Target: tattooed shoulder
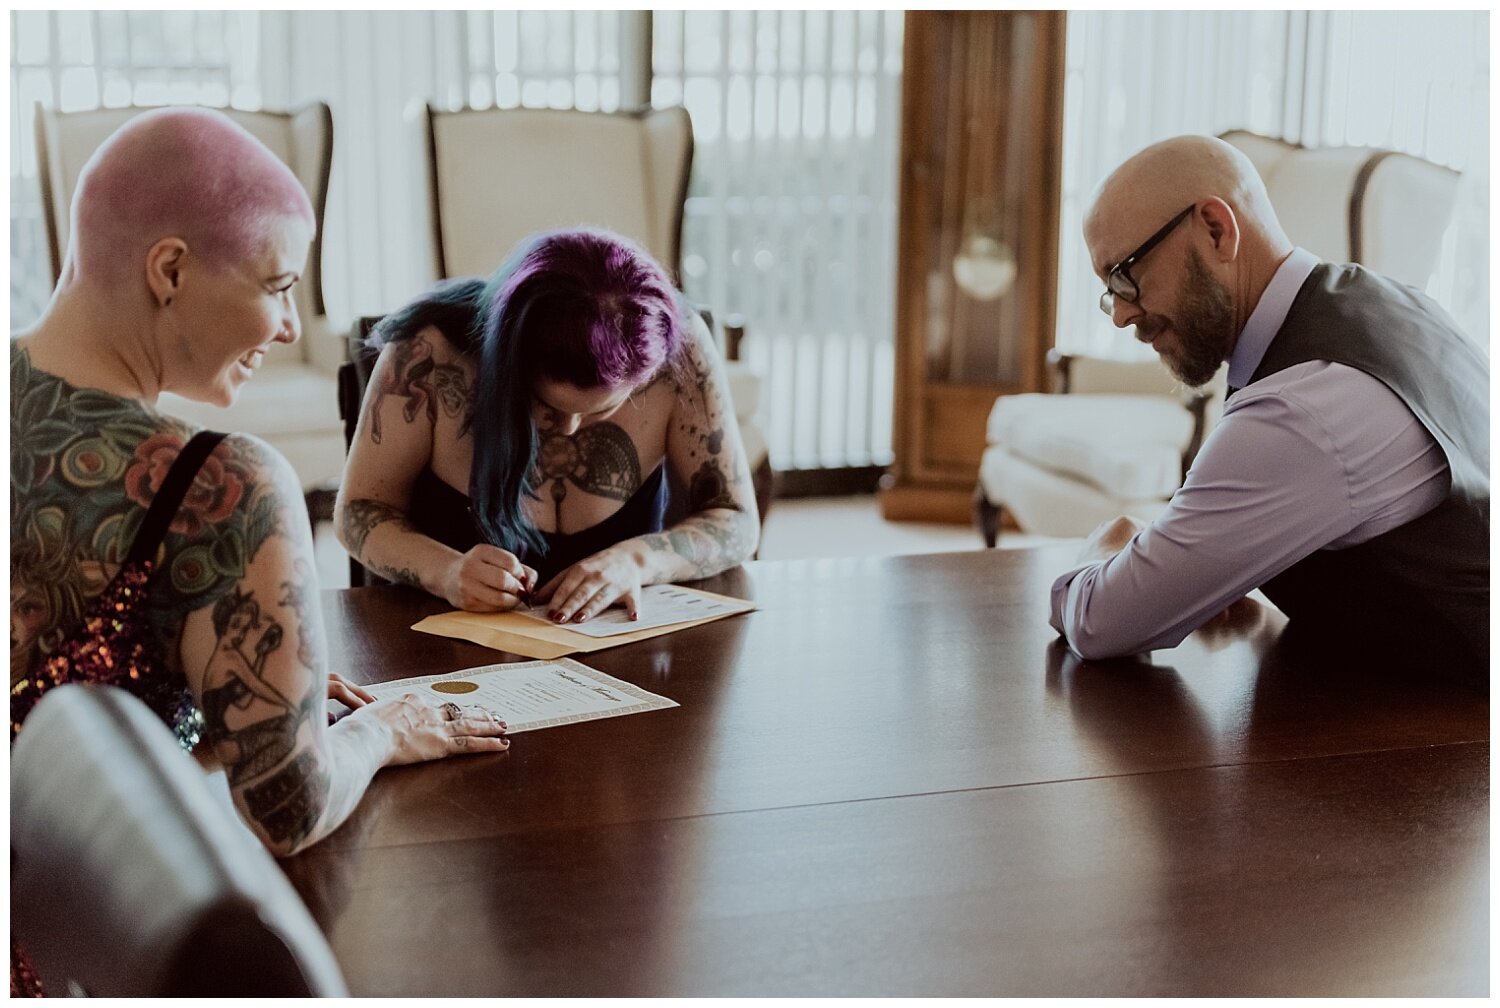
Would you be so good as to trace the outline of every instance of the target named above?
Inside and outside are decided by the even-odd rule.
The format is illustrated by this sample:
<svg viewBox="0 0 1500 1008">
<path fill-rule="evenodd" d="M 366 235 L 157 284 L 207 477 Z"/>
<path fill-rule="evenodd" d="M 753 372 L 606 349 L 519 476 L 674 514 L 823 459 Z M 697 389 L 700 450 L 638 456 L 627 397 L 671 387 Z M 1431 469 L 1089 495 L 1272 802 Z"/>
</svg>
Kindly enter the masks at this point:
<svg viewBox="0 0 1500 1008">
<path fill-rule="evenodd" d="M 294 508 L 300 503 L 297 480 L 285 459 L 256 437 L 233 434 L 223 440 L 205 462 L 171 526 L 162 573 L 158 580 L 169 619 L 177 620 L 225 595 L 246 574 L 258 553 L 273 537 L 289 535 Z"/>
<path fill-rule="evenodd" d="M 465 421 L 471 404 L 473 368 L 471 362 L 434 327 L 429 328 L 387 347 L 388 365 L 380 368 L 367 393 L 372 414 L 369 430 L 373 443 L 380 443 L 383 436 L 381 413 L 384 403 L 392 399 L 400 402 L 402 419 L 408 424 L 423 416 L 435 425 L 440 412 L 450 419 Z"/>
<path fill-rule="evenodd" d="M 195 430 L 187 424 L 157 413 L 137 402 L 92 389 L 76 388 L 30 365 L 28 354 L 12 352 L 12 603 L 28 615 L 21 633 L 12 632 L 12 669 L 22 668 L 57 645 L 125 559 L 166 476 Z M 249 559 L 284 522 L 282 494 L 267 482 L 275 460 L 289 467 L 257 439 L 232 435 L 219 444 L 204 462 L 173 519 L 156 561 L 159 565 L 149 606 L 158 639 L 171 642 L 187 613 L 213 603 L 242 575 Z"/>
</svg>

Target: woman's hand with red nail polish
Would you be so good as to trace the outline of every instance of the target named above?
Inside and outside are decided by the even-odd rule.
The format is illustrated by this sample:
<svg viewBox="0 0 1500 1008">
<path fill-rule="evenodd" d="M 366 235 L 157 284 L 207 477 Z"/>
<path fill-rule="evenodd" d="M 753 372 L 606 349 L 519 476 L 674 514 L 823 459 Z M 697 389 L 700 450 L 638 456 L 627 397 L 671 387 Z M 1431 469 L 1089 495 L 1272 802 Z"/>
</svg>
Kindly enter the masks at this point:
<svg viewBox="0 0 1500 1008">
<path fill-rule="evenodd" d="M 537 593 L 539 599 L 550 600 L 549 618 L 558 624 L 581 623 L 597 615 L 612 605 L 623 605 L 632 619 L 638 619 L 641 590 L 640 565 L 628 549 L 617 546 L 599 552 L 562 571 Z"/>
</svg>

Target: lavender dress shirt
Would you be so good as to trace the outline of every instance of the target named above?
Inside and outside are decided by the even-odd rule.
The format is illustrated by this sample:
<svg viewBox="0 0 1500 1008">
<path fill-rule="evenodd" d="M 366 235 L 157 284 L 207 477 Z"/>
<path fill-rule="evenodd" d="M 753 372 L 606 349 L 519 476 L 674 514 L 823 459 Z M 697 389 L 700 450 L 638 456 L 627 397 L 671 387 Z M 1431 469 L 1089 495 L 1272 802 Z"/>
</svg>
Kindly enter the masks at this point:
<svg viewBox="0 0 1500 1008">
<path fill-rule="evenodd" d="M 1051 590 L 1051 625 L 1085 658 L 1111 657 L 1174 646 L 1222 609 L 1316 550 L 1348 548 L 1416 519 L 1442 502 L 1450 488 L 1447 462 L 1437 443 L 1396 394 L 1376 379 L 1356 369 L 1327 361 L 1306 362 L 1246 385 L 1285 320 L 1294 297 L 1319 260 L 1299 247 L 1282 263 L 1248 319 L 1229 361 L 1229 386 L 1238 388 L 1165 512 L 1116 555 L 1103 562 L 1076 567 L 1057 578 Z"/>
</svg>

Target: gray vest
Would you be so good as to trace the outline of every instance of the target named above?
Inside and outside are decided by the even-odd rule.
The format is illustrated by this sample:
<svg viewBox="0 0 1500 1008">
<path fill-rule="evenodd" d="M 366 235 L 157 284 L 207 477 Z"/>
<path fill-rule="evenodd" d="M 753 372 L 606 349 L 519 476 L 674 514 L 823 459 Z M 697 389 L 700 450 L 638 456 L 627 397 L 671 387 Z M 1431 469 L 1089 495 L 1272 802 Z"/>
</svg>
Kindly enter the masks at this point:
<svg viewBox="0 0 1500 1008">
<path fill-rule="evenodd" d="M 1324 263 L 1315 268 L 1295 298 L 1286 319 L 1252 378 L 1252 382 L 1308 360 L 1337 362 L 1367 373 L 1392 388 L 1434 438 L 1446 456 L 1452 480 L 1448 498 L 1427 514 L 1353 548 L 1316 551 L 1261 587 L 1294 622 L 1317 627 L 1328 640 L 1405 665 L 1417 671 L 1487 686 L 1489 622 L 1489 362 L 1439 305 L 1420 293 L 1355 265 L 1337 266 Z"/>
</svg>

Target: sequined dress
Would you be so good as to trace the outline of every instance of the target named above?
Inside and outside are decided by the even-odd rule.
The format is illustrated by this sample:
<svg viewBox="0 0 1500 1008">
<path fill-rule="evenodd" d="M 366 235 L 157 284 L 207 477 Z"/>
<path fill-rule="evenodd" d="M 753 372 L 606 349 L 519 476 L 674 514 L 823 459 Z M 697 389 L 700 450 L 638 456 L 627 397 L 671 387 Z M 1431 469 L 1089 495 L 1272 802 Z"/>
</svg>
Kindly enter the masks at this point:
<svg viewBox="0 0 1500 1008">
<path fill-rule="evenodd" d="M 121 687 L 141 699 L 171 727 L 183 749 L 191 749 L 202 733 L 203 717 L 181 678 L 168 672 L 148 616 L 147 599 L 155 570 L 158 551 L 201 466 L 226 434 L 206 431 L 196 434 L 181 451 L 155 495 L 122 567 L 84 612 L 81 622 L 45 659 L 11 687 L 12 742 L 17 736 L 29 712 L 48 690 L 64 683 L 91 683 Z M 13 941 L 11 996 L 42 996 L 42 986 Z"/>
</svg>

